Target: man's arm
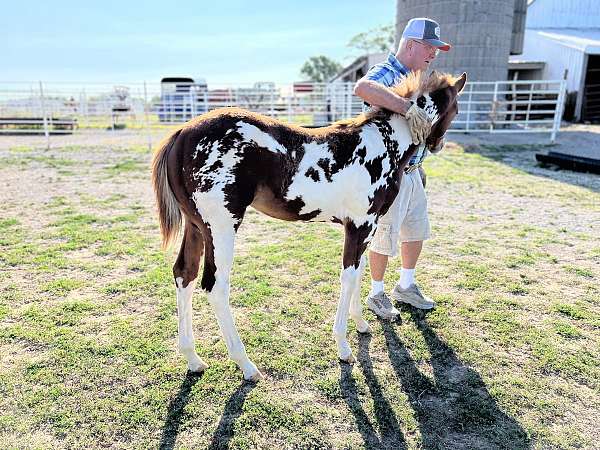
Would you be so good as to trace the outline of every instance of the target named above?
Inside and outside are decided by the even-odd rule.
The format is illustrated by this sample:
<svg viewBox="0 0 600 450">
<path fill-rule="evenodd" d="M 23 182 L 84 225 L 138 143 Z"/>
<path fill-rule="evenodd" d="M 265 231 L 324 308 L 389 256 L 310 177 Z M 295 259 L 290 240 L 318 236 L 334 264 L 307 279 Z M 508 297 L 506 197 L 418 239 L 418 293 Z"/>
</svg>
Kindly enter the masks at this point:
<svg viewBox="0 0 600 450">
<path fill-rule="evenodd" d="M 377 107 L 381 107 L 402 115 L 407 118 L 413 144 L 418 145 L 425 141 L 431 129 L 431 123 L 425 112 L 414 103 L 396 94 L 391 90 L 377 82 L 363 77 L 356 84 L 353 93 L 373 106 Z"/>
<path fill-rule="evenodd" d="M 377 107 L 381 107 L 400 114 L 405 115 L 411 105 L 410 101 L 396 94 L 391 90 L 385 86 L 373 80 L 362 78 L 355 85 L 354 90 L 354 94 L 361 98 L 371 105 Z"/>
</svg>

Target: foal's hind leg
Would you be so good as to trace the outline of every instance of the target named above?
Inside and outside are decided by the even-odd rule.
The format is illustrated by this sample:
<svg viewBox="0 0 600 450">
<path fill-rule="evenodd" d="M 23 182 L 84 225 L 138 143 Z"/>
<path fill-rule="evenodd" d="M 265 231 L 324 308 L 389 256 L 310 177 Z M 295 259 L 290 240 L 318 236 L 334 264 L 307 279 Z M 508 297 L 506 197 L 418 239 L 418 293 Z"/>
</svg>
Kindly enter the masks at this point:
<svg viewBox="0 0 600 450">
<path fill-rule="evenodd" d="M 237 331 L 234 319 L 229 305 L 230 283 L 230 274 L 233 262 L 235 231 L 234 226 L 228 226 L 224 221 L 213 218 L 212 222 L 203 215 L 210 229 L 209 233 L 212 239 L 207 239 L 206 256 L 202 283 L 202 287 L 208 291 L 208 299 L 213 307 L 231 359 L 236 362 L 241 369 L 246 380 L 257 381 L 261 379 L 262 375 L 254 363 L 249 360 L 243 344 Z"/>
<path fill-rule="evenodd" d="M 197 354 L 195 348 L 195 341 L 192 326 L 192 297 L 194 288 L 196 284 L 200 259 L 203 253 L 203 236 L 197 227 L 188 222 L 186 225 L 181 247 L 178 257 L 173 269 L 177 291 L 178 331 L 178 348 L 187 360 L 189 370 L 193 372 L 201 372 L 209 366 Z"/>
<path fill-rule="evenodd" d="M 348 222 L 345 226 L 345 238 L 344 245 L 343 266 L 340 277 L 341 283 L 341 292 L 333 329 L 334 338 L 338 347 L 338 355 L 340 359 L 352 364 L 355 360 L 347 340 L 347 324 L 350 307 L 353 296 L 358 295 L 357 291 L 359 288 L 362 270 L 364 262 L 360 259 L 366 247 L 364 241 L 370 230 L 365 227 L 357 228 L 352 222 Z M 368 332 L 364 325 L 369 326 L 363 321 L 364 323 L 357 321 L 360 332 Z M 353 318 L 361 318 L 355 303 L 353 309 Z"/>
</svg>

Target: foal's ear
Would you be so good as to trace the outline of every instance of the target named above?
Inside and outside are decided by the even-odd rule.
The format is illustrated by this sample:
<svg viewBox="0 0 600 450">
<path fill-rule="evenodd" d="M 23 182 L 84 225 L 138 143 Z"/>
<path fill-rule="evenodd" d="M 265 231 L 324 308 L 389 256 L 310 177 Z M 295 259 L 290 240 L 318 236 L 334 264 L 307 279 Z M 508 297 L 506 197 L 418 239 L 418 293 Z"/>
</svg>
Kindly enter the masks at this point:
<svg viewBox="0 0 600 450">
<path fill-rule="evenodd" d="M 467 79 L 467 75 L 466 72 L 463 72 L 463 73 L 457 80 L 454 84 L 454 86 L 457 90 L 457 94 L 460 94 L 464 88 Z"/>
</svg>

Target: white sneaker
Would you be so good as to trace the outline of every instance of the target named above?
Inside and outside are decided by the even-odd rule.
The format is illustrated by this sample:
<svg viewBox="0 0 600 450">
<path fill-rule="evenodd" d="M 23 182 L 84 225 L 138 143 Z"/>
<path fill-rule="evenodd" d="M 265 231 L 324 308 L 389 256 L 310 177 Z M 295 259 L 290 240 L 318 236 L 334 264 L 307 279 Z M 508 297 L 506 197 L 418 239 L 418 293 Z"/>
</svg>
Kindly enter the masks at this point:
<svg viewBox="0 0 600 450">
<path fill-rule="evenodd" d="M 382 291 L 377 294 L 372 296 L 369 296 L 367 300 L 367 306 L 374 314 L 383 319 L 389 320 L 393 320 L 398 317 L 400 313 L 393 305 L 386 293 Z"/>
<path fill-rule="evenodd" d="M 391 294 L 392 298 L 398 302 L 406 303 L 420 309 L 433 309 L 436 305 L 434 301 L 422 293 L 416 284 L 411 284 L 407 289 L 403 289 L 397 284 L 394 288 Z"/>
</svg>

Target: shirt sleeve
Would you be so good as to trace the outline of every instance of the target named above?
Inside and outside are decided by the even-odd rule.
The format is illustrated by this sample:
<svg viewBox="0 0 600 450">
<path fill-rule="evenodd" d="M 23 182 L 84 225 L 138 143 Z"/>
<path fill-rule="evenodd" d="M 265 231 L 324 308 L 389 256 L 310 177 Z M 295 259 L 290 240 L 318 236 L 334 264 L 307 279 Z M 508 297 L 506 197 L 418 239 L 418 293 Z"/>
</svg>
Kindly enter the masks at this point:
<svg viewBox="0 0 600 450">
<path fill-rule="evenodd" d="M 382 84 L 387 87 L 389 87 L 393 85 L 395 79 L 395 75 L 393 69 L 388 65 L 384 63 L 380 63 L 375 65 L 369 70 L 365 76 L 366 79 L 372 80 Z"/>
</svg>

